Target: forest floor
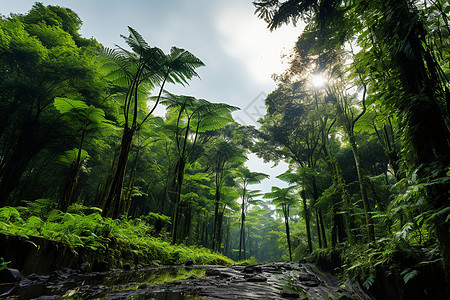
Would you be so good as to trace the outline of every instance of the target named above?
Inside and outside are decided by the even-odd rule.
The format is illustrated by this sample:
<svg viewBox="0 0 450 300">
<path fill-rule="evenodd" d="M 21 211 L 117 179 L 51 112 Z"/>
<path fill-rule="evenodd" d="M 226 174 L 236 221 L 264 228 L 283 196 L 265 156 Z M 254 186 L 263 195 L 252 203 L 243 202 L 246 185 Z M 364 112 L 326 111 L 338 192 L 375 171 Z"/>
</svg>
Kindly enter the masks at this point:
<svg viewBox="0 0 450 300">
<path fill-rule="evenodd" d="M 33 298 L 50 300 L 65 297 L 69 297 L 85 299 L 99 298 L 116 299 L 267 299 L 362 299 L 373 299 L 357 284 L 347 281 L 343 283 L 334 276 L 319 270 L 315 265 L 307 263 L 269 263 L 260 265 L 243 267 L 244 266 L 170 266 L 152 267 L 134 270 L 113 270 L 105 272 L 88 273 L 84 274 L 77 270 L 56 271 L 48 275 L 30 275 L 16 283 L 0 285 L 0 299 L 29 299 Z"/>
</svg>

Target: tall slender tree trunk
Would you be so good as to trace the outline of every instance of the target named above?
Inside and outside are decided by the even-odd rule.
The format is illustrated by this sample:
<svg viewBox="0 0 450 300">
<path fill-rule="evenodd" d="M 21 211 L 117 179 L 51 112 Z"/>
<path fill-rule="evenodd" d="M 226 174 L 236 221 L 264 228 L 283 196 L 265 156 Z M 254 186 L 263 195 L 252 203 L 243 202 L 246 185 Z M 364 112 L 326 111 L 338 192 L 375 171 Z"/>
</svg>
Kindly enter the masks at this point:
<svg viewBox="0 0 450 300">
<path fill-rule="evenodd" d="M 308 210 L 307 203 L 306 194 L 304 190 L 301 191 L 301 196 L 303 204 L 303 209 L 305 222 L 307 234 L 308 252 L 310 255 L 312 252 L 312 243 L 310 225 L 310 215 Z"/>
<path fill-rule="evenodd" d="M 321 230 L 320 229 L 322 236 L 322 240 L 324 248 L 326 248 L 328 247 L 327 243 L 327 239 L 325 229 L 324 223 L 323 216 L 321 209 L 319 208 L 318 210 L 320 226 Z"/>
<path fill-rule="evenodd" d="M 137 147 L 136 156 L 133 162 L 131 169 L 130 176 L 129 174 L 128 191 L 127 196 L 124 202 L 124 208 L 123 212 L 127 217 L 132 203 L 132 196 L 134 184 L 136 176 L 137 165 L 139 160 L 140 148 L 141 147 Z"/>
<path fill-rule="evenodd" d="M 187 205 L 184 221 L 183 230 L 182 240 L 185 240 L 187 246 L 189 239 L 185 239 L 189 236 L 190 231 L 191 219 L 191 209 L 192 209 L 190 204 Z"/>
<path fill-rule="evenodd" d="M 354 220 L 353 211 L 351 203 L 351 197 L 346 183 L 344 178 L 342 174 L 342 170 L 332 150 L 328 146 L 328 141 L 324 148 L 325 153 L 328 158 L 328 163 L 333 174 L 333 181 L 336 186 L 337 191 L 338 190 L 342 200 L 341 209 L 344 213 L 337 216 L 338 209 L 338 205 L 339 201 L 336 199 L 333 200 L 333 210 L 334 214 L 333 219 L 333 238 L 336 239 L 336 233 L 339 237 L 340 242 L 342 242 L 347 238 L 350 244 L 354 244 L 354 240 L 352 230 L 354 227 Z M 332 243 L 333 247 L 336 243 L 335 239 Z M 328 139 L 325 136 L 324 139 Z"/>
<path fill-rule="evenodd" d="M 206 212 L 204 212 L 204 216 L 202 225 L 201 238 L 201 245 L 206 246 L 205 237 L 207 229 L 208 218 Z"/>
<path fill-rule="evenodd" d="M 181 194 L 182 186 L 184 178 L 184 172 L 186 163 L 184 158 L 180 158 L 176 166 L 176 188 L 175 203 L 175 207 L 173 216 L 172 237 L 172 244 L 176 244 L 177 242 L 178 227 L 179 223 L 180 215 L 180 206 Z"/>
<path fill-rule="evenodd" d="M 228 256 L 229 242 L 230 244 L 229 237 L 230 231 L 230 227 L 231 227 L 228 220 L 227 219 L 226 229 L 226 233 L 224 245 L 224 250 L 223 254 L 226 256 Z"/>
<path fill-rule="evenodd" d="M 214 228 L 212 244 L 212 249 L 215 250 L 216 248 L 217 241 L 216 240 L 218 236 L 218 231 L 219 211 L 220 193 L 220 189 L 218 185 L 216 184 L 215 198 L 215 202 L 214 221 Z"/>
<path fill-rule="evenodd" d="M 118 159 L 118 163 L 112 183 L 103 211 L 102 215 L 106 217 L 109 211 L 111 206 L 113 206 L 112 218 L 115 219 L 119 218 L 119 213 L 121 202 L 122 189 L 126 167 L 128 158 L 132 143 L 132 140 L 135 132 L 135 128 L 125 128 L 122 137 L 120 152 Z"/>
<path fill-rule="evenodd" d="M 247 250 L 247 255 L 246 257 L 250 258 L 251 256 L 251 246 L 250 231 L 250 226 L 247 231 L 247 241 L 246 241 L 248 252 Z"/>
<path fill-rule="evenodd" d="M 67 212 L 68 207 L 71 203 L 71 199 L 74 191 L 77 185 L 77 180 L 80 168 L 81 168 L 82 162 L 75 161 L 74 160 L 70 166 L 69 171 L 66 177 L 64 185 L 62 191 L 61 191 L 58 203 L 58 209 L 62 211 L 63 212 Z"/>
<path fill-rule="evenodd" d="M 243 260 L 247 259 L 246 258 L 246 239 L 245 235 L 246 231 L 244 226 L 243 233 L 243 242 L 242 240 L 243 246 Z"/>
<path fill-rule="evenodd" d="M 244 236 L 245 218 L 245 205 L 244 198 L 241 207 L 241 222 L 239 240 L 239 260 L 241 260 L 242 255 L 241 257 L 242 244 Z"/>
<path fill-rule="evenodd" d="M 373 220 L 371 214 L 371 210 L 367 194 L 364 177 L 364 173 L 361 164 L 361 162 L 354 134 L 348 131 L 352 151 L 354 159 L 359 183 L 360 191 L 362 199 L 364 209 L 365 221 L 367 228 L 367 234 L 369 242 L 375 242 L 375 237 Z"/>
<path fill-rule="evenodd" d="M 219 212 L 218 225 L 217 241 L 216 250 L 217 252 L 221 252 L 222 243 L 223 231 L 223 218 L 225 207 L 224 205 L 222 212 Z"/>
<path fill-rule="evenodd" d="M 289 261 L 292 261 L 292 256 L 291 241 L 290 236 L 289 217 L 289 207 L 285 205 L 285 207 L 283 207 L 285 223 L 285 227 L 286 231 L 287 240 L 289 255 Z"/>
<path fill-rule="evenodd" d="M 315 212 L 315 217 L 317 232 L 317 236 L 318 240 L 319 248 L 322 248 L 322 238 L 320 226 L 318 210 L 316 207 Z"/>
<path fill-rule="evenodd" d="M 197 210 L 195 215 L 197 215 L 198 216 L 197 219 L 195 233 L 195 244 L 197 245 L 201 245 L 200 236 L 200 226 L 201 222 L 199 217 L 199 210 L 198 212 Z"/>
</svg>

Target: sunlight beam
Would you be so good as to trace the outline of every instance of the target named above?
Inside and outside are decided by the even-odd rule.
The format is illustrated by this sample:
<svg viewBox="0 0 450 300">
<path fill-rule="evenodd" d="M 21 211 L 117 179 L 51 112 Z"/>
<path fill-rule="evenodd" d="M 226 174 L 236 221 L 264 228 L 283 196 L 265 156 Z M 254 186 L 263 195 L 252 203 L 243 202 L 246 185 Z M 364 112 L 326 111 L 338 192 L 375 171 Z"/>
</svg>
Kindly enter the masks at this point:
<svg viewBox="0 0 450 300">
<path fill-rule="evenodd" d="M 324 88 L 326 85 L 328 81 L 326 77 L 320 74 L 314 74 L 313 76 L 312 74 L 311 82 L 312 86 L 316 89 Z"/>
</svg>

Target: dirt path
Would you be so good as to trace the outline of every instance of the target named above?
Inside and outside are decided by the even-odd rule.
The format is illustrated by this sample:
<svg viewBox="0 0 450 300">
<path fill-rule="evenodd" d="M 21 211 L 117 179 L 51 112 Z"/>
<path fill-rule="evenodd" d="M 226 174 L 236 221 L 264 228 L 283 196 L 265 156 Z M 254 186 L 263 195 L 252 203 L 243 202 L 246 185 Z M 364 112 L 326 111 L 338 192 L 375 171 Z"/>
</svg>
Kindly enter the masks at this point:
<svg viewBox="0 0 450 300">
<path fill-rule="evenodd" d="M 240 266 L 223 267 L 219 266 L 177 266 L 148 268 L 137 270 L 116 270 L 108 272 L 83 274 L 77 271 L 57 272 L 43 276 L 30 276 L 18 283 L 10 284 L 4 284 L 0 286 L 0 299 L 29 299 L 34 298 L 50 300 L 65 297 L 71 297 L 89 299 L 95 298 L 118 299 L 134 298 L 139 299 L 308 299 L 354 299 L 358 300 L 373 299 L 357 285 L 347 281 L 343 286 L 336 277 L 318 270 L 314 265 L 294 263 L 270 263 L 261 265 L 244 267 Z"/>
</svg>

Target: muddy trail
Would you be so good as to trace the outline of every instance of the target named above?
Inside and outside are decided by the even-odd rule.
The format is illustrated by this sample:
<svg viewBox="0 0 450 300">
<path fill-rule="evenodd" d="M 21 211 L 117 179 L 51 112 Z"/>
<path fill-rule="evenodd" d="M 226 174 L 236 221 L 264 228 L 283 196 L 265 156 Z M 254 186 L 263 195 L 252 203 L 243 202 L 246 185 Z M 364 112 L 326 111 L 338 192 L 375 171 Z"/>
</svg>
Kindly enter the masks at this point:
<svg viewBox="0 0 450 300">
<path fill-rule="evenodd" d="M 84 274 L 76 270 L 67 270 L 63 272 L 53 272 L 48 275 L 31 275 L 15 283 L 0 284 L 0 299 L 57 299 L 61 298 L 92 299 L 244 299 L 373 299 L 361 289 L 359 285 L 349 282 L 341 283 L 335 276 L 321 271 L 313 265 L 308 263 L 269 263 L 255 266 L 232 266 L 228 267 L 218 266 L 176 266 L 152 267 L 135 270 L 114 270 L 110 271 Z"/>
</svg>

